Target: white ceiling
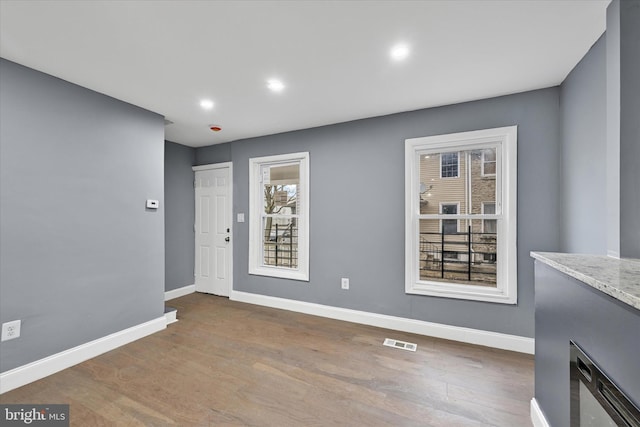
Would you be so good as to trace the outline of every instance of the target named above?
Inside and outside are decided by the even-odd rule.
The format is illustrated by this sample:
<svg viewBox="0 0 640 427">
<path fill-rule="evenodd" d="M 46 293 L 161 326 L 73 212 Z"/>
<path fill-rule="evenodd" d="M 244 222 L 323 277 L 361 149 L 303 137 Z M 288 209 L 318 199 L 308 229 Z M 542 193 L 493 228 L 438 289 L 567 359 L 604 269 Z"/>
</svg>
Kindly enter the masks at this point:
<svg viewBox="0 0 640 427">
<path fill-rule="evenodd" d="M 158 113 L 175 123 L 166 127 L 166 139 L 194 147 L 363 118 L 502 95 L 558 85 L 604 31 L 607 0 L 529 1 L 488 0 L 434 1 L 92 1 L 34 0 L 24 1 L 0 0 L 0 56 Z M 410 44 L 411 54 L 405 62 L 395 63 L 389 59 L 389 49 L 398 42 Z M 280 77 L 287 86 L 282 93 L 271 93 L 266 87 L 267 78 Z M 215 107 L 207 113 L 198 106 L 203 97 L 215 101 Z M 222 126 L 222 132 L 214 133 L 208 129 L 211 124 Z"/>
</svg>

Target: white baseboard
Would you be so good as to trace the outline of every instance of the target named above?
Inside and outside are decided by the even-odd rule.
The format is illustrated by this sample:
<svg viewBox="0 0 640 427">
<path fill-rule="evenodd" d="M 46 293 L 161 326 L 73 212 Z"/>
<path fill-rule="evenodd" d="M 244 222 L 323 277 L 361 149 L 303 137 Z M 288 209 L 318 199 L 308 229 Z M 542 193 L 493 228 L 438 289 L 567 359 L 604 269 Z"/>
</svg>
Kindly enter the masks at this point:
<svg viewBox="0 0 640 427">
<path fill-rule="evenodd" d="M 165 316 L 167 324 L 168 325 L 174 323 L 178 321 L 177 316 L 177 310 L 170 310 L 172 311 L 165 312 Z"/>
<path fill-rule="evenodd" d="M 607 252 L 607 256 L 612 258 L 619 259 L 620 259 L 620 255 L 619 251 L 609 250 Z"/>
<path fill-rule="evenodd" d="M 550 427 L 550 424 L 548 423 L 535 398 L 531 399 L 531 420 L 534 427 Z"/>
<path fill-rule="evenodd" d="M 167 323 L 165 316 L 163 316 L 89 342 L 5 372 L 0 374 L 0 394 L 6 392 L 43 378 L 99 355 L 164 329 Z"/>
<path fill-rule="evenodd" d="M 195 284 L 191 285 L 189 285 L 179 288 L 168 291 L 165 292 L 165 301 L 167 301 L 173 299 L 190 294 L 195 292 L 196 290 Z"/>
<path fill-rule="evenodd" d="M 460 327 L 373 313 L 329 306 L 238 291 L 231 291 L 230 296 L 231 300 L 276 308 L 356 323 L 451 340 L 507 350 L 530 354 L 534 354 L 534 339 L 530 338 L 468 328 Z"/>
</svg>

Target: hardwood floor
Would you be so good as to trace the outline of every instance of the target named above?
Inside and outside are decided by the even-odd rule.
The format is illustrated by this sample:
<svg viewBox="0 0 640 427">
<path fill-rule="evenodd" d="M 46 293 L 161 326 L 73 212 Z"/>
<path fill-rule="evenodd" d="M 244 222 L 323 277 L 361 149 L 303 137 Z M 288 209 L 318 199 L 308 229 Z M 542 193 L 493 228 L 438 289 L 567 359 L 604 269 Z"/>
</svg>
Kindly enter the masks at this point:
<svg viewBox="0 0 640 427">
<path fill-rule="evenodd" d="M 69 403 L 72 426 L 132 425 L 157 426 L 328 426 L 500 426 L 511 427 L 530 426 L 529 406 L 533 393 L 533 356 L 525 355 L 240 303 L 209 295 L 191 294 L 169 302 L 178 309 L 179 322 L 172 324 L 165 330 L 0 396 L 0 403 Z M 414 352 L 381 346 L 386 337 L 417 343 L 419 348 Z"/>
</svg>

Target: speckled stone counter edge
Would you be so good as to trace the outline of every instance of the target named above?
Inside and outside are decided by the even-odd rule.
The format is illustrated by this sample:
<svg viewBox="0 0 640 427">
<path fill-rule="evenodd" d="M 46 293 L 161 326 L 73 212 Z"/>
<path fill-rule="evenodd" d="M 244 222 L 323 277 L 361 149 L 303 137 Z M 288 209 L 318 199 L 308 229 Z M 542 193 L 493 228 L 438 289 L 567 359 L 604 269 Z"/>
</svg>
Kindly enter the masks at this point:
<svg viewBox="0 0 640 427">
<path fill-rule="evenodd" d="M 607 294 L 620 301 L 640 310 L 640 260 L 632 259 L 617 259 L 601 255 L 572 254 L 544 252 L 531 252 L 531 256 L 537 260 L 593 287 Z"/>
</svg>

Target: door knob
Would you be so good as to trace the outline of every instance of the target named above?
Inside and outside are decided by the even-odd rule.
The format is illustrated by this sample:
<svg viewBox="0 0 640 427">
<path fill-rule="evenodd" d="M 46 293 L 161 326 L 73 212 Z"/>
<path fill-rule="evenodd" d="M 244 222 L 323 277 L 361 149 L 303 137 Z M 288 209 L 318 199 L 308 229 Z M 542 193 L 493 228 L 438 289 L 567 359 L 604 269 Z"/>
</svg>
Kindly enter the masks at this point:
<svg viewBox="0 0 640 427">
<path fill-rule="evenodd" d="M 230 237 L 226 237 L 225 240 L 225 242 L 230 242 Z"/>
</svg>

